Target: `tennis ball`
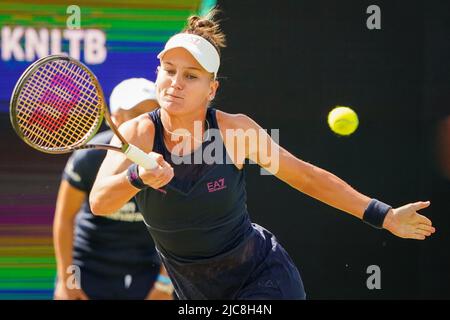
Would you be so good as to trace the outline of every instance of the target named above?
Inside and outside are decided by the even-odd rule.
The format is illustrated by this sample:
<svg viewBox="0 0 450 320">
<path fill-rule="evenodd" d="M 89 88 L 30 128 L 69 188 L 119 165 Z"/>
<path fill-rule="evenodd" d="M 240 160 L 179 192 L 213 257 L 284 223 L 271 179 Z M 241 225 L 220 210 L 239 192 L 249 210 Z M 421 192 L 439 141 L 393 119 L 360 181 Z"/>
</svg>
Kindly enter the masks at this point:
<svg viewBox="0 0 450 320">
<path fill-rule="evenodd" d="M 328 115 L 328 123 L 332 131 L 340 135 L 346 136 L 351 134 L 357 129 L 359 122 L 357 114 L 349 107 L 341 106 L 336 106 Z"/>
</svg>

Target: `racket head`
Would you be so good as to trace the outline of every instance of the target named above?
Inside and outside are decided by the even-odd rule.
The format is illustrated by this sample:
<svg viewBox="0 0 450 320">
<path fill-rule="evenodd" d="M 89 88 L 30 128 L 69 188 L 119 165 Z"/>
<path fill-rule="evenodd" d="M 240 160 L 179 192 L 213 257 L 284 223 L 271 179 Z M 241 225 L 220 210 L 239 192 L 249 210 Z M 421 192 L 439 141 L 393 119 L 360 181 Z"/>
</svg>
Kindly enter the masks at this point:
<svg viewBox="0 0 450 320">
<path fill-rule="evenodd" d="M 54 154 L 68 153 L 85 145 L 97 132 L 100 127 L 104 117 L 108 117 L 106 105 L 102 89 L 93 72 L 80 62 L 65 55 L 50 55 L 37 60 L 26 69 L 18 81 L 13 91 L 10 103 L 10 118 L 13 128 L 21 139 L 34 149 L 42 152 Z"/>
</svg>

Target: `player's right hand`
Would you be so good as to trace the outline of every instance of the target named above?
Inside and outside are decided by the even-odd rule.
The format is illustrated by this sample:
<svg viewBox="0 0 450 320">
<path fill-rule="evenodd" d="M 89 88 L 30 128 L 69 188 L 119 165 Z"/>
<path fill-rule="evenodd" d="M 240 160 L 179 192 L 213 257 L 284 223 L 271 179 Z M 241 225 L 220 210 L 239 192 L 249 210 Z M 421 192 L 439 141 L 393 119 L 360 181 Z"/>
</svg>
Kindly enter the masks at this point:
<svg viewBox="0 0 450 320">
<path fill-rule="evenodd" d="M 67 288 L 65 281 L 58 280 L 55 289 L 54 296 L 54 300 L 90 300 L 81 288 Z"/>
<path fill-rule="evenodd" d="M 165 161 L 162 155 L 154 152 L 150 152 L 150 155 L 156 160 L 159 165 L 157 168 L 153 169 L 147 170 L 140 166 L 139 167 L 139 175 L 143 182 L 153 188 L 158 189 L 164 186 L 170 182 L 174 175 L 174 171 L 172 167 L 169 163 Z"/>
</svg>

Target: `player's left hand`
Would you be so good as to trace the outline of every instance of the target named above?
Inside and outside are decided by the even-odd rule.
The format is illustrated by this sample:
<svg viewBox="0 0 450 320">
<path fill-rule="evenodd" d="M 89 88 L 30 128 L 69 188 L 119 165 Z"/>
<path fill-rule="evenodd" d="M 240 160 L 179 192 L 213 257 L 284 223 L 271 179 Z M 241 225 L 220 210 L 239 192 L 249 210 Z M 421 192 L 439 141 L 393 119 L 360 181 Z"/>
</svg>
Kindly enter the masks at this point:
<svg viewBox="0 0 450 320">
<path fill-rule="evenodd" d="M 412 239 L 423 240 L 436 231 L 432 224 L 431 220 L 416 211 L 426 208 L 430 205 L 429 201 L 424 202 L 420 201 L 420 202 L 411 203 L 395 209 L 391 209 L 386 216 L 383 224 L 383 228 L 388 230 L 395 235 L 399 237 Z"/>
</svg>

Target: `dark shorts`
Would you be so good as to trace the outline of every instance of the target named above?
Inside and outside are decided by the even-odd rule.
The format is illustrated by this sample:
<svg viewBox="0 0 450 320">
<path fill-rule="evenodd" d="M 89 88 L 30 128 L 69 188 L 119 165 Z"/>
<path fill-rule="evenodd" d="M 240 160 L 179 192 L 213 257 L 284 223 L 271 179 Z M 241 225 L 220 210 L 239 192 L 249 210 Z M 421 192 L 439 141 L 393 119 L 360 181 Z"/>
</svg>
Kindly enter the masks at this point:
<svg viewBox="0 0 450 320">
<path fill-rule="evenodd" d="M 174 259 L 169 259 L 160 253 L 163 262 L 172 280 L 179 299 L 265 299 L 305 299 L 305 293 L 302 281 L 298 271 L 288 254 L 269 231 L 258 225 L 254 224 L 251 234 L 240 245 L 229 252 L 213 258 L 188 262 L 181 262 Z"/>
<path fill-rule="evenodd" d="M 159 273 L 160 269 L 159 265 L 155 265 L 147 270 L 134 273 L 119 275 L 107 275 L 80 268 L 81 274 L 81 287 L 82 289 L 90 299 L 97 300 L 111 300 L 115 299 L 126 300 L 143 300 L 149 293 Z"/>
<path fill-rule="evenodd" d="M 306 296 L 301 278 L 298 270 L 287 253 L 281 245 L 277 243 L 269 253 L 266 259 L 258 266 L 238 293 L 236 299 L 241 300 L 270 299 L 304 300 Z"/>
</svg>

